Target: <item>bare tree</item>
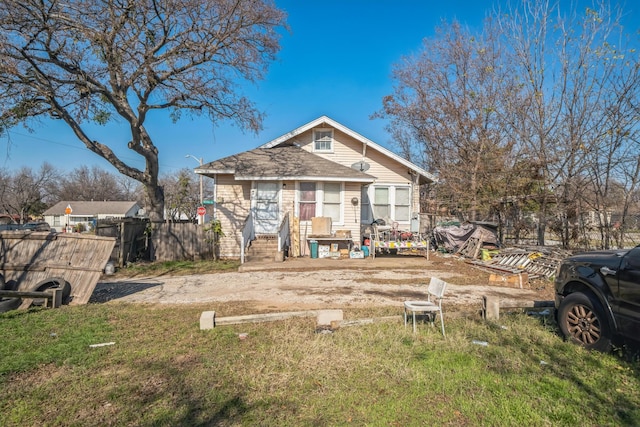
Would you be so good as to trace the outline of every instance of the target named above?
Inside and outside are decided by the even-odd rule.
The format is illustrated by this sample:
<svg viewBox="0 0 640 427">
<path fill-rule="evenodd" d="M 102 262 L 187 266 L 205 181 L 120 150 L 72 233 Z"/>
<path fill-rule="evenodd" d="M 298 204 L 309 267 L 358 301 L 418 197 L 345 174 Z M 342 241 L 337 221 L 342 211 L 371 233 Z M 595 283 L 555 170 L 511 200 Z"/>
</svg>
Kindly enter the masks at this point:
<svg viewBox="0 0 640 427">
<path fill-rule="evenodd" d="M 44 163 L 36 173 L 30 168 L 24 167 L 12 174 L 2 174 L 0 185 L 2 210 L 9 214 L 19 216 L 21 224 L 25 222 L 32 216 L 38 216 L 42 214 L 46 208 L 49 201 L 48 197 L 49 191 L 55 184 L 59 176 L 58 171 L 50 164 Z"/>
<path fill-rule="evenodd" d="M 80 166 L 69 173 L 61 177 L 55 191 L 52 191 L 58 200 L 97 201 L 102 201 L 129 200 L 124 188 L 121 187 L 120 181 L 117 176 L 106 171 L 96 166 L 90 168 L 86 166 Z"/>
<path fill-rule="evenodd" d="M 609 133 L 621 135 L 619 126 L 629 129 L 628 119 L 613 113 L 612 109 L 630 101 L 629 91 L 633 73 L 637 76 L 636 60 L 629 62 L 627 55 L 637 56 L 632 50 L 622 51 L 621 9 L 610 7 L 607 1 L 597 1 L 593 8 L 578 9 L 574 3 L 565 9 L 563 5 L 543 0 L 522 2 L 497 15 L 508 49 L 505 54 L 516 66 L 526 98 L 525 108 L 516 119 L 512 131 L 518 140 L 527 145 L 532 157 L 537 159 L 542 177 L 538 195 L 539 205 L 538 243 L 544 245 L 546 226 L 550 218 L 555 218 L 557 231 L 564 245 L 568 245 L 573 234 L 571 228 L 579 219 L 579 206 L 585 204 L 580 195 L 595 188 L 600 190 L 596 210 L 606 209 L 604 196 L 610 188 L 616 153 L 625 141 L 603 138 Z M 597 180 L 605 179 L 599 184 L 584 179 L 587 173 Z M 624 82 L 620 87 L 614 83 L 622 76 Z"/>
<path fill-rule="evenodd" d="M 377 116 L 390 118 L 389 130 L 400 143 L 404 156 L 423 164 L 438 174 L 441 184 L 439 191 L 440 197 L 447 199 L 448 207 L 462 218 L 475 220 L 480 215 L 486 216 L 495 200 L 504 197 L 510 169 L 516 161 L 514 140 L 505 131 L 505 120 L 510 114 L 511 103 L 518 99 L 519 88 L 513 75 L 500 57 L 503 50 L 489 21 L 483 34 L 474 35 L 455 22 L 441 26 L 435 39 L 424 39 L 422 50 L 416 55 L 404 58 L 393 69 L 394 93 L 383 99 L 383 109 Z"/>
<path fill-rule="evenodd" d="M 185 219 L 191 221 L 195 221 L 197 217 L 197 207 L 199 204 L 199 183 L 194 178 L 193 172 L 188 169 L 182 169 L 176 173 L 162 178 L 162 183 L 166 193 L 166 215 L 168 219 L 175 220 Z"/>
<path fill-rule="evenodd" d="M 145 199 L 145 192 L 142 184 L 127 176 L 123 175 L 119 175 L 116 177 L 118 188 L 123 192 L 123 200 L 132 201 L 136 201 L 139 206 L 146 206 Z"/>
<path fill-rule="evenodd" d="M 0 130 L 37 117 L 48 117 L 63 120 L 88 149 L 109 161 L 119 172 L 142 183 L 146 189 L 150 217 L 154 220 L 163 219 L 164 195 L 159 181 L 158 149 L 147 126 L 148 115 L 159 110 L 168 110 L 176 121 L 182 112 L 208 115 L 212 121 L 231 119 L 241 127 L 257 131 L 263 118 L 250 101 L 238 93 L 237 81 L 241 78 L 252 82 L 263 78 L 267 66 L 279 49 L 278 29 L 284 26 L 285 15 L 269 0 L 83 0 L 72 1 L 52 0 L 3 0 L 0 4 L 0 77 Z M 87 123 L 107 123 L 117 119 L 125 122 L 132 136 L 127 146 L 144 159 L 145 169 L 141 170 L 126 163 L 95 135 L 91 134 Z"/>
<path fill-rule="evenodd" d="M 638 162 L 629 161 L 638 157 L 639 83 L 638 51 L 630 47 L 620 24 L 622 12 L 605 1 L 597 1 L 593 7 L 581 9 L 545 0 L 517 2 L 487 20 L 481 33 L 471 33 L 456 23 L 443 26 L 435 38 L 425 40 L 421 53 L 404 59 L 394 67 L 394 93 L 383 99 L 383 110 L 376 115 L 391 119 L 390 131 L 399 143 L 403 154 L 437 172 L 442 181 L 437 193 L 448 197 L 449 207 L 458 211 L 463 219 L 492 214 L 501 218 L 512 214 L 512 225 L 517 229 L 526 222 L 525 213 L 535 211 L 537 218 L 537 242 L 544 245 L 548 223 L 565 246 L 578 238 L 577 228 L 585 211 L 608 212 L 613 206 L 626 207 L 637 186 Z M 611 240 L 610 215 L 598 215 L 604 221 L 600 226 L 603 247 L 608 247 Z"/>
</svg>

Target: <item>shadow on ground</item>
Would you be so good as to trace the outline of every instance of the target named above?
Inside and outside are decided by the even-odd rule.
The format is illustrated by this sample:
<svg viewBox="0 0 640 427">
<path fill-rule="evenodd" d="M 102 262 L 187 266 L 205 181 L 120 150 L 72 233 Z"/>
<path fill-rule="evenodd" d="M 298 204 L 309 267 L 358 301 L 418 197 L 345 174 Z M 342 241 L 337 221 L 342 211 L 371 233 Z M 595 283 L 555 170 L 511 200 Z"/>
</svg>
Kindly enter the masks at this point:
<svg viewBox="0 0 640 427">
<path fill-rule="evenodd" d="M 97 284 L 89 300 L 89 303 L 104 303 L 131 295 L 145 290 L 151 288 L 163 285 L 163 282 L 137 282 L 134 281 L 130 282 L 102 282 Z"/>
</svg>

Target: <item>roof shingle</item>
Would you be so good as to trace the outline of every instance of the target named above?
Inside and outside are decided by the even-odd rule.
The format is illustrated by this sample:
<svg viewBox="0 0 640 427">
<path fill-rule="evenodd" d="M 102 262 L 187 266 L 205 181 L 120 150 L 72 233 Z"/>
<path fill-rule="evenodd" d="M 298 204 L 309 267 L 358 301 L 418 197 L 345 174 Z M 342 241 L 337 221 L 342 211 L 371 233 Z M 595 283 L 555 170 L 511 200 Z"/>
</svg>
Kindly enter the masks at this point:
<svg viewBox="0 0 640 427">
<path fill-rule="evenodd" d="M 295 145 L 286 145 L 270 148 L 259 148 L 223 158 L 204 165 L 195 170 L 205 175 L 234 173 L 237 179 L 243 180 L 258 179 L 271 179 L 275 180 L 288 179 L 300 180 L 322 178 L 322 179 L 333 178 L 344 181 L 367 182 L 373 182 L 375 177 L 320 157 L 306 151 Z"/>
</svg>

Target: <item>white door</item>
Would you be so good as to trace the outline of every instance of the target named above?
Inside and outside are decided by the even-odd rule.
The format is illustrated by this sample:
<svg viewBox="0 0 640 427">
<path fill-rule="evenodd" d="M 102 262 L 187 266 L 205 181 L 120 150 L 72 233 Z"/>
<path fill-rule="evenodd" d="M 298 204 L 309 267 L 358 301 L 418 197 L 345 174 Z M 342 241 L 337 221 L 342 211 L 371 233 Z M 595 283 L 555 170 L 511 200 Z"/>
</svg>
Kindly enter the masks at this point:
<svg viewBox="0 0 640 427">
<path fill-rule="evenodd" d="M 252 201 L 252 212 L 254 223 L 254 229 L 256 234 L 277 234 L 279 223 L 279 191 L 280 185 L 276 182 L 257 182 L 256 187 L 255 196 Z"/>
</svg>

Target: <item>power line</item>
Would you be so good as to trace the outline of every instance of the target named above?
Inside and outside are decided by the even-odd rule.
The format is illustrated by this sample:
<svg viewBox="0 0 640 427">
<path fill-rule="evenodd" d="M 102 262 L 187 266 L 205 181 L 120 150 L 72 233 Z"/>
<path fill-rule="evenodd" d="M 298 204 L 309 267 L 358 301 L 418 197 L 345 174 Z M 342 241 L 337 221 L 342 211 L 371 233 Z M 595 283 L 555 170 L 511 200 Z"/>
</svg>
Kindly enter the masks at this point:
<svg viewBox="0 0 640 427">
<path fill-rule="evenodd" d="M 46 143 L 75 149 L 80 150 L 84 152 L 89 152 L 86 146 L 82 145 L 83 146 L 74 145 L 57 141 L 42 137 L 28 134 L 25 134 L 13 131 L 7 131 L 7 135 L 6 139 L 10 142 L 11 136 L 26 138 Z M 160 165 L 163 169 L 168 171 L 179 170 L 185 168 L 185 166 L 178 166 L 161 163 Z M 121 160 L 132 162 L 137 162 L 141 161 L 141 158 L 135 158 L 124 156 L 118 156 Z M 107 161 L 98 155 L 95 156 L 100 159 Z M 16 143 L 13 144 L 17 145 Z"/>
</svg>

